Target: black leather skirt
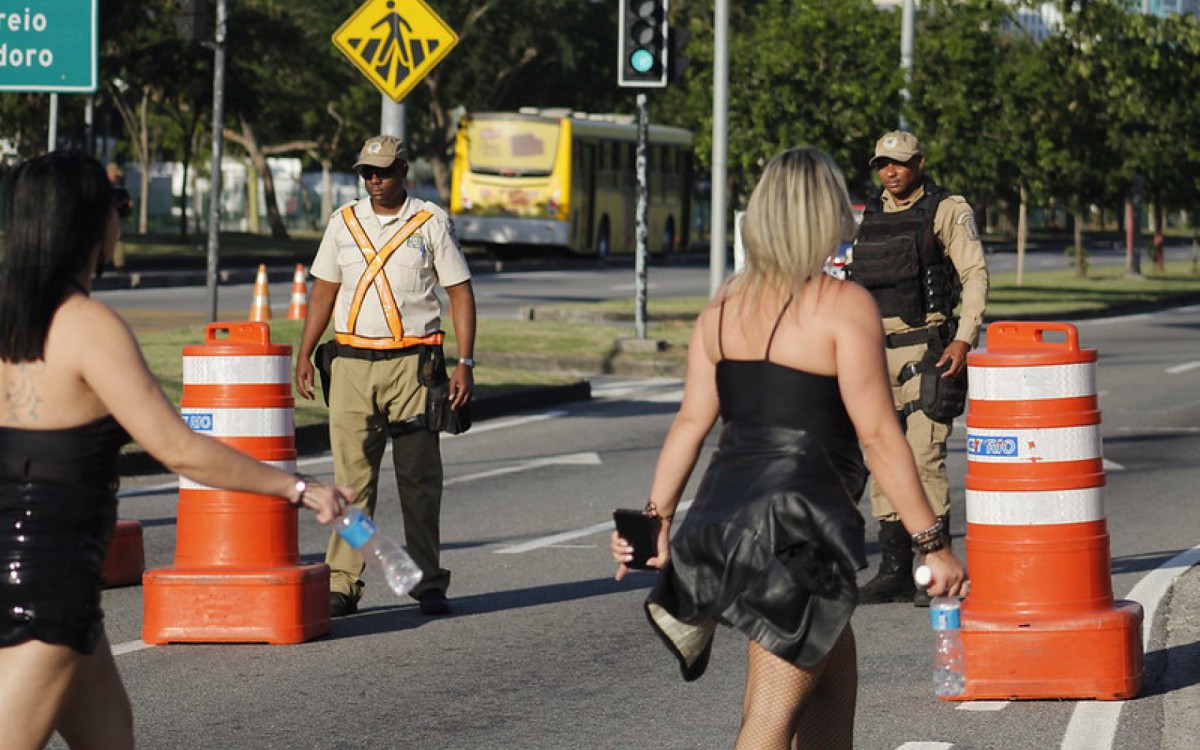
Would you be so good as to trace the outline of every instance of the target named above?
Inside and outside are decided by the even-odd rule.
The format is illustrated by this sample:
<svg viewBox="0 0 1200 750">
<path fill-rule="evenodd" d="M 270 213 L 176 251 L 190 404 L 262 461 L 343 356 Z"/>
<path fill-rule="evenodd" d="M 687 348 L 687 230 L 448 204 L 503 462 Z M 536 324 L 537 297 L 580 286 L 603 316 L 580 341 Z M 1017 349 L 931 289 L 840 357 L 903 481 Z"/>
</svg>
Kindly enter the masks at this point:
<svg viewBox="0 0 1200 750">
<path fill-rule="evenodd" d="M 856 441 L 816 436 L 800 430 L 734 421 L 723 425 L 718 449 L 703 478 L 695 500 L 671 541 L 672 556 L 644 604 L 651 623 L 679 660 L 685 680 L 697 679 L 706 668 L 717 623 L 733 627 L 781 658 L 808 669 L 819 663 L 829 652 L 847 624 L 857 602 L 856 571 L 866 567 L 863 518 L 856 507 L 868 476 Z"/>
<path fill-rule="evenodd" d="M 67 646 L 89 656 L 103 632 L 101 601 L 103 561 L 116 525 L 116 456 L 125 434 L 110 418 L 76 428 L 48 431 L 0 429 L 0 647 L 34 640 Z"/>
</svg>

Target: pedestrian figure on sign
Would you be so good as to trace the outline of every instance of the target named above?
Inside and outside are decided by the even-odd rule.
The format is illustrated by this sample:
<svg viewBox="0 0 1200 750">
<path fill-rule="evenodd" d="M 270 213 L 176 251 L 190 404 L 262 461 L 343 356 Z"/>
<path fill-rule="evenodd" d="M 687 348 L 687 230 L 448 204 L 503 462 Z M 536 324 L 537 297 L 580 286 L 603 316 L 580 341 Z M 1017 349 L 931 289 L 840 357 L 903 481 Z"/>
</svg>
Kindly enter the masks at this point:
<svg viewBox="0 0 1200 750">
<path fill-rule="evenodd" d="M 392 10 L 395 6 L 395 2 L 388 2 L 387 6 L 391 11 L 372 26 L 373 30 L 387 23 L 389 34 L 382 46 L 384 51 L 381 55 L 381 69 L 389 65 L 391 60 L 389 51 L 395 46 L 401 61 L 406 68 L 411 67 L 410 58 L 406 48 L 406 39 L 401 30 L 401 24 L 410 34 L 413 28 L 400 14 Z"/>
</svg>

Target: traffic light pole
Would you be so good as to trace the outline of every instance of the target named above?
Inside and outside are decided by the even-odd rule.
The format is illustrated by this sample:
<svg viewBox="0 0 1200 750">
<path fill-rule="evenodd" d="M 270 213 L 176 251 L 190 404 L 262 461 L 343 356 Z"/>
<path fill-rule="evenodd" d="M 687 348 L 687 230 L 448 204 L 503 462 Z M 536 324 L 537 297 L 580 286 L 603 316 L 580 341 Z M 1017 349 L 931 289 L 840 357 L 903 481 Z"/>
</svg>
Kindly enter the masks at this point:
<svg viewBox="0 0 1200 750">
<path fill-rule="evenodd" d="M 647 338 L 646 312 L 647 300 L 647 279 L 646 258 L 647 252 L 648 212 L 647 149 L 649 122 L 647 98 L 645 93 L 638 93 L 636 97 L 638 114 L 636 158 L 636 237 L 635 260 L 635 333 L 638 340 Z"/>
<path fill-rule="evenodd" d="M 226 52 L 227 0 L 217 0 L 213 47 L 214 53 L 212 130 L 212 158 L 211 191 L 207 240 L 207 258 L 206 281 L 209 311 L 208 322 L 216 322 L 218 314 L 218 289 L 217 284 L 222 176 L 224 95 Z"/>
</svg>

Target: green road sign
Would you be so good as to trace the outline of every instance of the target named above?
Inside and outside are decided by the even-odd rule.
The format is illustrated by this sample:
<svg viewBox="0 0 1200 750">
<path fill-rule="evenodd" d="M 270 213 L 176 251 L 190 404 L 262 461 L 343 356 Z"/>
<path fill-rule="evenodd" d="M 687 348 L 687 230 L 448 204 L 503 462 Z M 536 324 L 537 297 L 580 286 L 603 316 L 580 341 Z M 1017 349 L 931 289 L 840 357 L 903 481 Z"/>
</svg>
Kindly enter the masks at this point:
<svg viewBox="0 0 1200 750">
<path fill-rule="evenodd" d="M 97 89 L 97 0 L 0 0 L 0 91 L 93 92 Z"/>
</svg>

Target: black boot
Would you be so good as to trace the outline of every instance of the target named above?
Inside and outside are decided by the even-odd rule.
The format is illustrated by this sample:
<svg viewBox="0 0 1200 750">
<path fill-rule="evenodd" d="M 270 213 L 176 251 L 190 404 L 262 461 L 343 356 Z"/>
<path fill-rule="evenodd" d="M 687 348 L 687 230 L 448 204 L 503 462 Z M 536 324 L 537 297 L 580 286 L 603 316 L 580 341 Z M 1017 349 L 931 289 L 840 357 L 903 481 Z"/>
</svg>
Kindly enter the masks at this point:
<svg viewBox="0 0 1200 750">
<path fill-rule="evenodd" d="M 859 589 L 859 604 L 870 604 L 890 602 L 911 601 L 916 593 L 916 586 L 913 579 L 913 564 L 914 556 L 911 537 L 900 521 L 880 521 L 879 544 L 882 558 L 879 570 L 875 577 Z"/>
<path fill-rule="evenodd" d="M 931 598 L 924 587 L 918 587 L 913 598 L 913 603 L 915 607 L 929 607 L 931 602 Z M 945 515 L 939 517 L 943 524 L 942 537 L 944 543 L 947 550 L 951 547 L 950 524 L 950 515 L 948 511 Z"/>
</svg>

